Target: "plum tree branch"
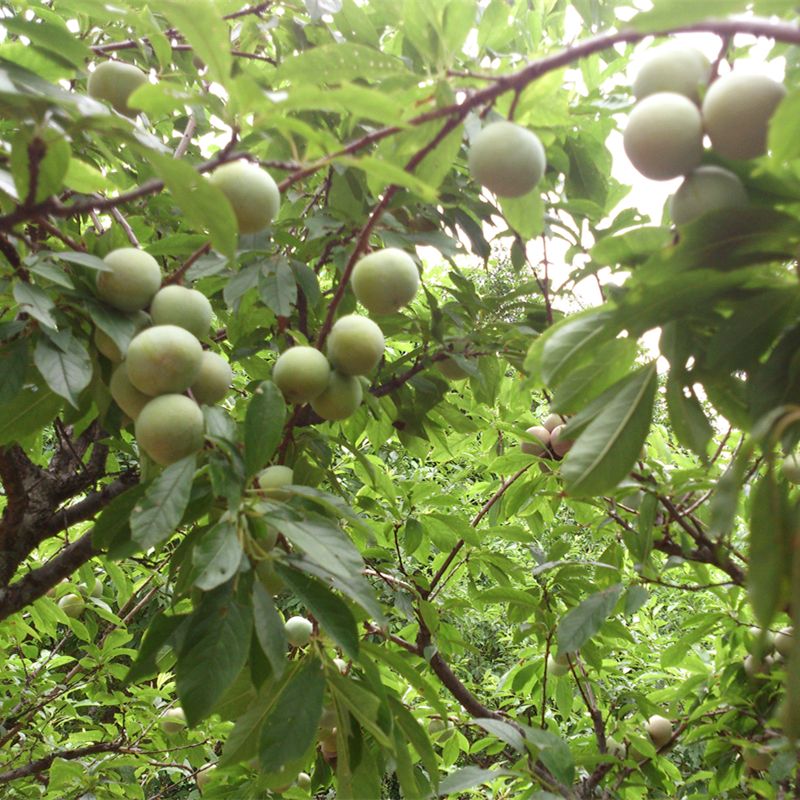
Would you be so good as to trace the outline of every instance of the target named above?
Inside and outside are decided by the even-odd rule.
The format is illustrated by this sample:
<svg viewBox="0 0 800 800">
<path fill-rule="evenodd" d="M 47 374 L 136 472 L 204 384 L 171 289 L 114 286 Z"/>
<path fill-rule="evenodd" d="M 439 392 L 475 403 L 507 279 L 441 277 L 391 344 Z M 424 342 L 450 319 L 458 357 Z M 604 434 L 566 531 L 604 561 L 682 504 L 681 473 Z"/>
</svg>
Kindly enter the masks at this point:
<svg viewBox="0 0 800 800">
<path fill-rule="evenodd" d="M 107 752 L 118 752 L 124 748 L 124 743 L 121 739 L 114 742 L 97 743 L 80 748 L 57 750 L 42 758 L 34 760 L 25 765 L 0 774 L 0 784 L 5 784 L 15 780 L 37 774 L 46 771 L 56 759 L 69 760 L 75 760 L 90 755 Z"/>
</svg>

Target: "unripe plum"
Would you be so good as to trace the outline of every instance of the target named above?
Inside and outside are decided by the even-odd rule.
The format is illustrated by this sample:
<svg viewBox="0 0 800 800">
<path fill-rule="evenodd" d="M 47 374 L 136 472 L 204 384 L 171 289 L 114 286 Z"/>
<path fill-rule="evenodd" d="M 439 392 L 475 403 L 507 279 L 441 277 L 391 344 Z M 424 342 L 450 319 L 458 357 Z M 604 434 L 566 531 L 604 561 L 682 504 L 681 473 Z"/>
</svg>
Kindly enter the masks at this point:
<svg viewBox="0 0 800 800">
<path fill-rule="evenodd" d="M 227 360 L 219 354 L 209 351 L 202 351 L 199 373 L 190 387 L 193 396 L 199 404 L 212 405 L 223 399 L 230 388 L 233 378 L 233 373 Z"/>
<path fill-rule="evenodd" d="M 203 793 L 206 786 L 212 775 L 217 768 L 217 766 L 213 764 L 204 768 L 196 773 L 195 779 L 197 787 L 201 794 Z"/>
<path fill-rule="evenodd" d="M 363 397 L 363 390 L 360 380 L 356 377 L 344 375 L 332 370 L 328 385 L 324 392 L 311 401 L 312 409 L 323 419 L 332 421 L 345 419 L 353 414 L 360 407 Z"/>
<path fill-rule="evenodd" d="M 468 156 L 469 169 L 474 179 L 500 197 L 519 197 L 531 191 L 543 177 L 546 167 L 546 155 L 539 138 L 530 130 L 511 122 L 503 120 L 491 123 L 482 129 L 472 141 Z"/>
<path fill-rule="evenodd" d="M 127 366 L 125 361 L 116 368 L 112 374 L 109 385 L 110 392 L 112 397 L 123 412 L 130 418 L 135 421 L 144 407 L 153 398 L 139 391 L 130 381 L 127 371 Z"/>
<path fill-rule="evenodd" d="M 623 138 L 624 149 L 635 168 L 643 175 L 654 180 L 666 180 L 689 173 L 700 164 L 703 148 L 703 121 L 697 106 L 684 96 L 676 93 L 660 92 L 644 98 L 631 112 Z"/>
<path fill-rule="evenodd" d="M 618 759 L 625 759 L 626 751 L 625 745 L 619 742 L 612 736 L 606 736 L 606 746 L 608 754 Z"/>
<path fill-rule="evenodd" d="M 151 400 L 142 410 L 135 422 L 135 433 L 139 446 L 157 463 L 163 466 L 169 465 L 202 449 L 204 441 L 204 419 L 202 411 L 194 401 L 184 395 L 174 394 L 164 394 Z"/>
<path fill-rule="evenodd" d="M 555 677 L 559 677 L 569 673 L 569 667 L 567 664 L 561 663 L 551 654 L 549 654 L 547 660 L 547 673 Z"/>
<path fill-rule="evenodd" d="M 313 630 L 313 625 L 311 621 L 301 616 L 293 616 L 287 620 L 284 627 L 287 641 L 295 647 L 303 647 L 309 643 Z"/>
<path fill-rule="evenodd" d="M 282 491 L 282 487 L 293 484 L 293 468 L 283 465 L 273 465 L 266 468 L 260 472 L 257 478 L 259 488 L 268 496 L 279 498 L 284 498 L 288 496 L 288 492 Z"/>
<path fill-rule="evenodd" d="M 141 391 L 151 396 L 182 392 L 189 388 L 199 376 L 204 351 L 196 337 L 183 328 L 173 325 L 159 325 L 147 329 L 138 334 L 129 345 L 126 361 L 128 376 L 132 384 Z"/>
<path fill-rule="evenodd" d="M 462 368 L 458 362 L 448 356 L 447 358 L 438 360 L 433 363 L 435 367 L 447 380 L 454 381 L 461 381 L 471 376 Z"/>
<path fill-rule="evenodd" d="M 547 453 L 547 447 L 550 441 L 550 432 L 545 428 L 541 426 L 532 426 L 525 431 L 539 441 L 522 441 L 521 446 L 522 452 L 537 456 L 541 456 Z"/>
<path fill-rule="evenodd" d="M 674 92 L 682 95 L 699 105 L 699 87 L 707 85 L 712 67 L 704 54 L 692 47 L 676 43 L 668 43 L 649 52 L 642 62 L 633 84 L 633 93 L 638 100 L 659 92 Z"/>
<path fill-rule="evenodd" d="M 715 166 L 700 166 L 687 176 L 670 201 L 670 215 L 674 223 L 679 226 L 686 224 L 712 211 L 728 208 L 744 207 L 748 205 L 747 194 L 738 176 L 726 169 Z"/>
<path fill-rule="evenodd" d="M 161 283 L 161 271 L 158 262 L 145 251 L 128 247 L 114 250 L 108 253 L 103 260 L 110 270 L 97 273 L 96 282 L 97 294 L 103 301 L 122 311 L 131 312 L 143 309 L 151 302 Z"/>
<path fill-rule="evenodd" d="M 565 425 L 566 418 L 561 415 L 554 413 L 550 413 L 543 422 L 541 425 L 551 433 L 556 427 Z"/>
<path fill-rule="evenodd" d="M 786 456 L 782 462 L 782 472 L 787 481 L 793 484 L 800 484 L 800 455 L 793 453 Z"/>
<path fill-rule="evenodd" d="M 264 519 L 257 517 L 250 517 L 248 520 L 248 525 L 251 535 L 257 542 L 260 548 L 267 551 L 271 550 L 277 542 L 278 537 L 278 533 L 277 529 L 267 523 Z"/>
<path fill-rule="evenodd" d="M 311 346 L 294 346 L 282 353 L 273 366 L 272 379 L 288 402 L 300 404 L 312 401 L 324 391 L 328 385 L 331 373 L 329 361 L 322 352 Z"/>
<path fill-rule="evenodd" d="M 358 301 L 372 314 L 391 314 L 411 302 L 416 294 L 420 282 L 418 269 L 411 256 L 402 250 L 390 247 L 364 256 L 356 264 L 351 277 L 351 286 Z"/>
<path fill-rule="evenodd" d="M 750 654 L 745 657 L 743 665 L 746 676 L 751 679 L 769 672 L 773 663 L 772 657 L 768 655 L 762 658 Z"/>
<path fill-rule="evenodd" d="M 327 339 L 327 351 L 331 362 L 341 374 L 350 376 L 367 374 L 378 365 L 384 353 L 385 343 L 382 331 L 378 325 L 367 317 L 353 314 L 339 318 L 334 324 Z"/>
<path fill-rule="evenodd" d="M 80 617 L 85 609 L 85 600 L 79 595 L 71 593 L 65 595 L 58 600 L 58 605 L 67 616 L 71 618 L 76 618 Z"/>
<path fill-rule="evenodd" d="M 653 715 L 648 720 L 646 726 L 646 730 L 651 740 L 657 749 L 661 748 L 669 741 L 672 736 L 672 725 L 670 721 L 662 716 L 658 715 Z"/>
<path fill-rule="evenodd" d="M 241 160 L 219 166 L 207 179 L 223 192 L 232 206 L 238 225 L 239 232 L 243 234 L 257 233 L 265 229 L 277 215 L 280 207 L 280 192 L 274 180 L 267 172 L 257 165 Z"/>
<path fill-rule="evenodd" d="M 311 778 L 309 774 L 301 771 L 298 774 L 295 781 L 298 787 L 299 788 L 305 791 L 310 790 L 312 783 Z"/>
<path fill-rule="evenodd" d="M 732 159 L 749 159 L 766 153 L 769 120 L 786 93 L 783 85 L 764 75 L 734 72 L 719 78 L 711 84 L 702 104 L 703 120 L 714 149 L 719 155 Z"/>
<path fill-rule="evenodd" d="M 121 351 L 112 338 L 107 334 L 101 328 L 97 327 L 94 333 L 94 341 L 98 351 L 113 363 L 119 363 L 123 360 L 125 353 Z M 150 325 L 151 319 L 149 315 L 143 311 L 138 311 L 130 316 L 135 325 L 134 335 Z"/>
<path fill-rule="evenodd" d="M 783 657 L 788 658 L 793 644 L 793 627 L 785 627 L 776 634 L 774 640 L 774 647 Z"/>
<path fill-rule="evenodd" d="M 558 425 L 551 431 L 549 444 L 551 449 L 557 456 L 562 457 L 571 449 L 574 443 L 573 439 L 566 439 L 562 438 L 563 434 L 564 425 Z"/>
<path fill-rule="evenodd" d="M 116 111 L 127 116 L 135 116 L 137 112 L 128 106 L 128 100 L 131 95 L 138 87 L 147 82 L 147 75 L 136 66 L 122 62 L 109 60 L 98 64 L 88 77 L 87 86 L 88 94 L 93 98 L 109 102 Z"/>
<path fill-rule="evenodd" d="M 160 289 L 153 298 L 150 309 L 150 313 L 153 321 L 156 325 L 172 324 L 186 329 L 200 339 L 208 335 L 213 314 L 211 304 L 207 297 L 200 291 L 177 285 L 169 285 Z"/>
<path fill-rule="evenodd" d="M 752 626 L 748 629 L 747 642 L 748 650 L 758 656 L 765 655 L 774 651 L 774 634 L 770 631 L 757 626 Z"/>
<path fill-rule="evenodd" d="M 178 706 L 166 710 L 160 719 L 159 724 L 162 731 L 169 735 L 177 734 L 186 728 L 186 721 L 185 714 L 182 708 Z"/>
</svg>

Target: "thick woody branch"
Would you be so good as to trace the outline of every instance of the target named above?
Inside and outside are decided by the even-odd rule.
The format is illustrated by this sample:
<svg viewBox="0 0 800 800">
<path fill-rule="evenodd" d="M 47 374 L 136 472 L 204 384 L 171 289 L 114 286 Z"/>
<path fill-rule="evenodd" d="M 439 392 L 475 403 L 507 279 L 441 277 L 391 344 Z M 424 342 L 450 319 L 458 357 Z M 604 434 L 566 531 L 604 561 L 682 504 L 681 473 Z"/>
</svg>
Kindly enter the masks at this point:
<svg viewBox="0 0 800 800">
<path fill-rule="evenodd" d="M 23 766 L 0 774 L 0 785 L 22 778 L 38 774 L 49 769 L 56 759 L 67 760 L 73 760 L 100 753 L 120 751 L 125 746 L 122 741 L 92 744 L 81 748 L 58 750 L 44 757 L 33 761 Z"/>
</svg>

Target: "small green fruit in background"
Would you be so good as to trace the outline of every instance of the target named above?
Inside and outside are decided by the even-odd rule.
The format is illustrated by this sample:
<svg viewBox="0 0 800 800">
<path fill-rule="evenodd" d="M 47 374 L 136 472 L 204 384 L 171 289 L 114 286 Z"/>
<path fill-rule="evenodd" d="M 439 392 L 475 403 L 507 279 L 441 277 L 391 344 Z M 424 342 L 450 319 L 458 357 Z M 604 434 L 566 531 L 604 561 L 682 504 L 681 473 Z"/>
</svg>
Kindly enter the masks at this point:
<svg viewBox="0 0 800 800">
<path fill-rule="evenodd" d="M 389 314 L 395 312 L 412 301 L 416 294 L 419 286 L 419 273 L 416 265 L 410 255 L 396 247 L 376 251 L 361 258 L 356 264 L 351 277 L 351 286 L 358 301 L 372 314 Z"/>
<path fill-rule="evenodd" d="M 367 317 L 352 314 L 340 318 L 334 323 L 327 340 L 328 357 L 338 372 L 348 376 L 365 375 L 377 367 L 384 353 L 385 343 L 383 334 L 379 326 Z"/>
<path fill-rule="evenodd" d="M 700 102 L 699 88 L 706 86 L 710 77 L 711 67 L 709 60 L 697 49 L 681 44 L 671 42 L 653 49 L 643 58 L 632 86 L 635 97 L 639 100 L 659 92 L 671 92 L 683 95 L 696 104 Z"/>
<path fill-rule="evenodd" d="M 783 85 L 764 75 L 733 72 L 719 78 L 711 84 L 703 100 L 702 109 L 703 120 L 714 150 L 723 157 L 733 159 L 751 159 L 766 153 L 769 121 L 778 105 L 786 94 L 786 89 Z"/>
<path fill-rule="evenodd" d="M 295 647 L 304 647 L 309 643 L 313 630 L 313 625 L 311 621 L 301 616 L 293 616 L 287 620 L 284 627 L 286 636 L 288 642 Z"/>
<path fill-rule="evenodd" d="M 623 137 L 624 149 L 633 166 L 644 176 L 654 180 L 666 180 L 690 173 L 700 165 L 703 149 L 703 121 L 697 106 L 683 95 L 669 92 L 660 92 L 646 97 L 631 112 Z"/>
<path fill-rule="evenodd" d="M 774 638 L 774 646 L 778 653 L 779 653 L 785 658 L 789 657 L 793 643 L 793 627 L 785 627 L 778 632 Z"/>
<path fill-rule="evenodd" d="M 79 595 L 71 593 L 65 595 L 58 600 L 58 605 L 65 614 L 71 618 L 79 618 L 83 613 L 85 609 L 85 600 Z"/>
<path fill-rule="evenodd" d="M 177 285 L 169 285 L 160 289 L 154 296 L 150 306 L 150 312 L 154 325 L 176 325 L 187 330 L 199 339 L 205 338 L 209 332 L 213 314 L 211 303 L 203 293 L 197 290 Z"/>
<path fill-rule="evenodd" d="M 675 224 L 679 226 L 689 223 L 713 211 L 728 208 L 739 208 L 748 206 L 748 198 L 744 186 L 736 175 L 728 170 L 714 166 L 700 166 L 687 176 L 670 201 L 670 216 Z"/>
<path fill-rule="evenodd" d="M 608 754 L 618 759 L 624 759 L 626 755 L 626 750 L 625 745 L 619 742 L 612 736 L 606 736 L 606 746 Z"/>
<path fill-rule="evenodd" d="M 743 662 L 744 671 L 748 678 L 752 679 L 758 677 L 764 677 L 770 670 L 773 663 L 773 658 L 769 655 L 761 657 L 752 654 L 748 654 L 745 658 Z"/>
<path fill-rule="evenodd" d="M 434 366 L 447 380 L 454 381 L 463 380 L 471 376 L 454 359 L 447 357 L 447 358 L 438 360 L 434 362 Z"/>
<path fill-rule="evenodd" d="M 119 248 L 108 253 L 103 260 L 112 271 L 97 272 L 96 283 L 98 298 L 121 311 L 130 312 L 141 310 L 148 306 L 160 286 L 162 277 L 160 267 L 157 261 L 145 251 L 133 248 Z"/>
<path fill-rule="evenodd" d="M 230 389 L 233 379 L 233 373 L 227 360 L 219 354 L 209 351 L 202 351 L 199 373 L 190 387 L 193 397 L 201 405 L 212 405 L 224 399 Z"/>
<path fill-rule="evenodd" d="M 202 449 L 204 442 L 204 416 L 198 405 L 188 397 L 176 394 L 166 394 L 153 399 L 143 408 L 135 422 L 135 434 L 138 444 L 158 465 L 167 466 Z"/>
<path fill-rule="evenodd" d="M 322 419 L 334 421 L 344 419 L 352 415 L 360 406 L 363 399 L 363 391 L 361 383 L 357 377 L 344 375 L 332 370 L 326 390 L 311 402 L 311 407 Z"/>
<path fill-rule="evenodd" d="M 309 774 L 301 771 L 298 774 L 295 781 L 298 787 L 299 788 L 307 792 L 311 787 L 312 783 L 311 778 Z"/>
<path fill-rule="evenodd" d="M 112 397 L 123 412 L 135 422 L 142 410 L 153 398 L 141 392 L 130 382 L 125 361 L 113 371 L 109 384 L 109 389 Z"/>
<path fill-rule="evenodd" d="M 217 768 L 216 765 L 212 764 L 196 773 L 195 779 L 197 787 L 201 794 L 203 793 L 214 772 Z"/>
<path fill-rule="evenodd" d="M 135 336 L 129 345 L 126 361 L 128 377 L 131 383 L 143 393 L 154 396 L 170 393 L 178 393 L 187 390 L 197 378 L 200 372 L 203 350 L 196 337 L 183 328 L 173 325 L 158 325 L 145 330 Z"/>
<path fill-rule="evenodd" d="M 284 487 L 293 484 L 293 468 L 283 465 L 274 465 L 266 468 L 259 473 L 257 477 L 258 486 L 267 496 L 280 499 L 284 499 L 289 496 L 288 492 L 280 490 Z"/>
<path fill-rule="evenodd" d="M 522 452 L 533 455 L 541 456 L 547 453 L 547 448 L 550 442 L 550 433 L 544 426 L 532 426 L 525 431 L 538 441 L 522 441 L 521 446 Z"/>
<path fill-rule="evenodd" d="M 134 116 L 137 112 L 128 106 L 128 99 L 137 88 L 147 82 L 147 75 L 136 66 L 122 62 L 109 60 L 99 63 L 89 75 L 87 85 L 88 94 L 93 98 L 109 102 L 116 111 L 127 116 Z"/>
<path fill-rule="evenodd" d="M 267 172 L 256 165 L 245 161 L 241 160 L 219 166 L 207 179 L 225 194 L 233 209 L 240 234 L 252 234 L 266 229 L 278 213 L 280 205 L 280 192 L 274 180 Z"/>
<path fill-rule="evenodd" d="M 172 735 L 176 734 L 182 731 L 186 728 L 186 720 L 184 710 L 180 707 L 173 707 L 164 712 L 159 721 L 159 725 L 161 729 L 165 734 Z"/>
<path fill-rule="evenodd" d="M 654 745 L 658 749 L 662 747 L 671 739 L 673 731 L 671 722 L 662 716 L 658 715 L 653 715 L 648 720 L 646 724 L 646 731 Z"/>
<path fill-rule="evenodd" d="M 800 457 L 795 452 L 786 456 L 782 462 L 782 472 L 787 481 L 793 484 L 800 484 Z"/>
<path fill-rule="evenodd" d="M 548 674 L 557 677 L 563 676 L 569 672 L 569 667 L 567 663 L 563 663 L 554 657 L 552 653 L 548 655 L 547 662 L 547 670 Z"/>
<path fill-rule="evenodd" d="M 471 143 L 468 156 L 469 169 L 474 179 L 500 197 L 519 197 L 531 191 L 543 177 L 546 167 L 546 155 L 540 140 L 532 131 L 509 121 L 498 121 L 489 124 L 480 131 Z"/>
<path fill-rule="evenodd" d="M 312 401 L 325 391 L 331 374 L 330 364 L 324 354 L 316 348 L 308 346 L 294 346 L 282 353 L 277 360 L 272 371 L 272 380 L 280 390 L 288 402 L 300 404 Z"/>
</svg>

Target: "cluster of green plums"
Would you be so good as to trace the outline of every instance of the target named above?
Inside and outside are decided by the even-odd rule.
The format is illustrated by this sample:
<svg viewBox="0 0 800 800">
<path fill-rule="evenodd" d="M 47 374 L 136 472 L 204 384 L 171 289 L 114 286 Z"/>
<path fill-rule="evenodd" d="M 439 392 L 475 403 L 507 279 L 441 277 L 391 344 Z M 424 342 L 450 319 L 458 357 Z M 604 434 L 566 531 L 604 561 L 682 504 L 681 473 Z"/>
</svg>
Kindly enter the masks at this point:
<svg viewBox="0 0 800 800">
<path fill-rule="evenodd" d="M 680 227 L 714 210 L 747 206 L 748 199 L 744 186 L 732 171 L 716 166 L 700 166 L 704 153 L 704 136 L 708 135 L 713 149 L 718 155 L 731 160 L 753 159 L 766 153 L 769 121 L 786 92 L 783 85 L 764 75 L 733 71 L 711 82 L 711 66 L 707 58 L 694 48 L 670 42 L 652 51 L 643 62 L 633 83 L 633 92 L 638 102 L 630 115 L 623 139 L 625 151 L 637 170 L 649 179 L 664 180 L 685 176 L 684 181 L 670 201 L 670 212 L 673 222 Z"/>
<path fill-rule="evenodd" d="M 522 452 L 544 458 L 562 458 L 571 448 L 574 444 L 573 440 L 563 437 L 563 431 L 568 419 L 562 415 L 550 413 L 541 424 L 529 427 L 525 432 L 532 438 L 521 443 Z"/>
<path fill-rule="evenodd" d="M 107 270 L 98 272 L 96 286 L 97 296 L 110 306 L 129 315 L 138 330 L 123 353 L 105 332 L 97 329 L 94 340 L 99 351 L 116 364 L 109 385 L 111 395 L 125 414 L 134 421 L 136 438 L 141 449 L 160 465 L 168 465 L 201 449 L 204 443 L 204 419 L 200 404 L 211 405 L 223 399 L 230 387 L 233 375 L 230 366 L 223 357 L 202 347 L 199 339 L 209 337 L 213 309 L 204 294 L 196 290 L 176 285 L 161 286 L 162 276 L 158 262 L 145 251 L 134 248 L 120 248 L 107 254 L 104 260 Z"/>
</svg>

